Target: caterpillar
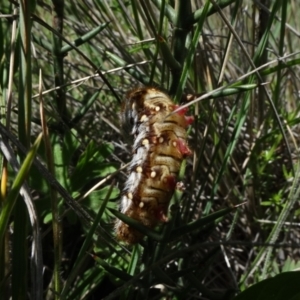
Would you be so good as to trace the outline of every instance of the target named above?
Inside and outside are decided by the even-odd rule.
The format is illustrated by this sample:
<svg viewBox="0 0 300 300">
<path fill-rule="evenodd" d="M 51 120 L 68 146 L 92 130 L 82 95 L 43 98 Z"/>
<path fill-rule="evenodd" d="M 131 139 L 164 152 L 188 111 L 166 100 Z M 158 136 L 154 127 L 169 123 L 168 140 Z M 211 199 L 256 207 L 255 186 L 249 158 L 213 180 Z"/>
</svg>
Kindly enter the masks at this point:
<svg viewBox="0 0 300 300">
<path fill-rule="evenodd" d="M 132 159 L 128 167 L 128 177 L 122 195 L 120 207 L 121 212 L 131 218 L 150 228 L 155 227 L 158 223 L 167 221 L 166 215 L 169 203 L 176 186 L 176 178 L 178 174 L 182 160 L 191 153 L 186 141 L 187 136 L 186 129 L 193 121 L 193 117 L 189 116 L 185 116 L 187 109 L 182 109 L 177 112 L 172 114 L 173 111 L 179 107 L 173 103 L 168 95 L 155 88 L 150 88 L 145 87 L 132 90 L 127 93 L 122 114 L 122 123 L 125 128 L 129 129 L 134 138 Z M 144 237 L 141 233 L 135 229 L 119 220 L 115 224 L 116 235 L 118 239 L 130 244 L 134 244 L 140 241 Z"/>
</svg>

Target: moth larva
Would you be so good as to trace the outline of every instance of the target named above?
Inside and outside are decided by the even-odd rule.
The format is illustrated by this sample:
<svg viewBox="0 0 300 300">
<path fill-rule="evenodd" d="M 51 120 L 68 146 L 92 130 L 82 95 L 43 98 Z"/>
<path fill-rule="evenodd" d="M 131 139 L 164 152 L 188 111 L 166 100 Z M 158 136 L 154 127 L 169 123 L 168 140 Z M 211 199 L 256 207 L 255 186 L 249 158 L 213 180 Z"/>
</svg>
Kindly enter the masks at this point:
<svg viewBox="0 0 300 300">
<path fill-rule="evenodd" d="M 148 227 L 153 228 L 160 222 L 165 222 L 167 209 L 176 185 L 176 180 L 182 160 L 192 153 L 187 145 L 186 138 L 187 137 L 186 128 L 193 120 L 193 118 L 185 115 L 187 109 L 183 109 L 176 113 L 171 114 L 178 106 L 173 103 L 169 96 L 157 89 L 153 88 L 139 88 L 128 92 L 122 115 L 122 121 L 124 126 L 131 127 L 131 133 L 134 137 L 132 162 L 131 160 L 128 169 L 128 178 L 126 182 L 121 201 L 121 212 Z M 116 223 L 116 233 L 118 238 L 129 244 L 133 244 L 138 242 L 142 238 L 142 234 L 133 228 L 119 220 Z"/>
</svg>

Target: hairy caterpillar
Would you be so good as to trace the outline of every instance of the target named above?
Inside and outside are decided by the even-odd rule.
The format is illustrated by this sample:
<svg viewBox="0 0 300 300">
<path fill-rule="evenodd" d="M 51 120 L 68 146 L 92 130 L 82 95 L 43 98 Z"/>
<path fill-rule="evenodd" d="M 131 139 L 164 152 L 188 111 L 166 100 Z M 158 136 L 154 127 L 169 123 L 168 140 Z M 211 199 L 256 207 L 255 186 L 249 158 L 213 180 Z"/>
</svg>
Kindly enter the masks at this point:
<svg viewBox="0 0 300 300">
<path fill-rule="evenodd" d="M 171 114 L 178 106 L 173 103 L 169 96 L 157 89 L 153 88 L 139 88 L 128 92 L 123 110 L 122 119 L 124 126 L 131 126 L 131 133 L 134 137 L 133 152 L 133 156 L 128 168 L 129 175 L 125 185 L 121 202 L 121 212 L 148 227 L 153 228 L 160 222 L 165 222 L 167 209 L 176 185 L 176 178 L 183 158 L 191 154 L 186 142 L 186 127 L 193 121 L 193 117 L 185 116 L 187 109 L 183 109 L 176 113 Z M 115 226 L 117 237 L 130 245 L 136 243 L 143 237 L 140 232 L 119 220 L 118 219 Z"/>
</svg>

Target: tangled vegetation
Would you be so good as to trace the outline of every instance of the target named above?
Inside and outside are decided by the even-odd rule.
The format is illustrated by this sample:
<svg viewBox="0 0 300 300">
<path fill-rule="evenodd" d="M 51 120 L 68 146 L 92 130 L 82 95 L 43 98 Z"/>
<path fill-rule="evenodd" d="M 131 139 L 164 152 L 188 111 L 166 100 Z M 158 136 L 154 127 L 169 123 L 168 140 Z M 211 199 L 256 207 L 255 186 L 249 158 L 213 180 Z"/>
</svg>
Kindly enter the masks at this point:
<svg viewBox="0 0 300 300">
<path fill-rule="evenodd" d="M 300 97 L 299 47 L 300 25 L 297 13 L 298 1 L 252 0 L 155 0 L 135 1 L 107 0 L 63 1 L 3 0 L 0 9 L 0 115 L 1 181 L 0 239 L 0 299 L 194 299 L 256 299 L 246 292 L 262 290 L 264 282 L 270 283 L 271 289 L 281 299 L 296 299 L 295 278 L 299 265 L 299 156 L 298 149 Z M 167 92 L 176 103 L 187 108 L 195 120 L 188 130 L 188 143 L 194 154 L 183 162 L 179 176 L 186 189 L 174 193 L 168 212 L 168 222 L 152 230 L 143 227 L 146 237 L 136 246 L 127 246 L 116 239 L 114 232 L 115 218 L 125 218 L 117 210 L 126 176 L 126 164 L 130 161 L 132 141 L 120 124 L 120 113 L 126 91 L 138 86 L 152 86 Z M 270 295 L 270 288 L 264 296 L 266 300 Z"/>
</svg>

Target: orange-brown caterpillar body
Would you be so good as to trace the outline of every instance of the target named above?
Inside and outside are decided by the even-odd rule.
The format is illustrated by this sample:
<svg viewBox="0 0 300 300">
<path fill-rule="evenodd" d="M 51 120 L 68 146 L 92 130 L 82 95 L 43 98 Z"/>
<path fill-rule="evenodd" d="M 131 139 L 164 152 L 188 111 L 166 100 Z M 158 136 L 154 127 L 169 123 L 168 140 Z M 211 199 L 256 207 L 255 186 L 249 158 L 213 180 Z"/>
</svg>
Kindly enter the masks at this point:
<svg viewBox="0 0 300 300">
<path fill-rule="evenodd" d="M 126 182 L 121 201 L 121 212 L 148 227 L 153 228 L 160 222 L 165 222 L 167 209 L 176 185 L 176 179 L 182 161 L 186 156 L 192 154 L 186 143 L 186 127 L 193 121 L 192 117 L 185 116 L 186 109 L 181 110 L 177 113 L 171 114 L 178 106 L 173 103 L 169 96 L 157 89 L 153 88 L 139 88 L 128 92 L 125 104 L 122 119 L 124 126 L 127 125 L 131 126 L 131 133 L 135 138 L 133 146 L 133 155 L 132 160 L 128 168 L 129 174 L 128 178 Z M 142 234 L 133 228 L 119 220 L 116 222 L 116 233 L 118 238 L 130 244 L 136 243 L 142 238 Z"/>
</svg>

